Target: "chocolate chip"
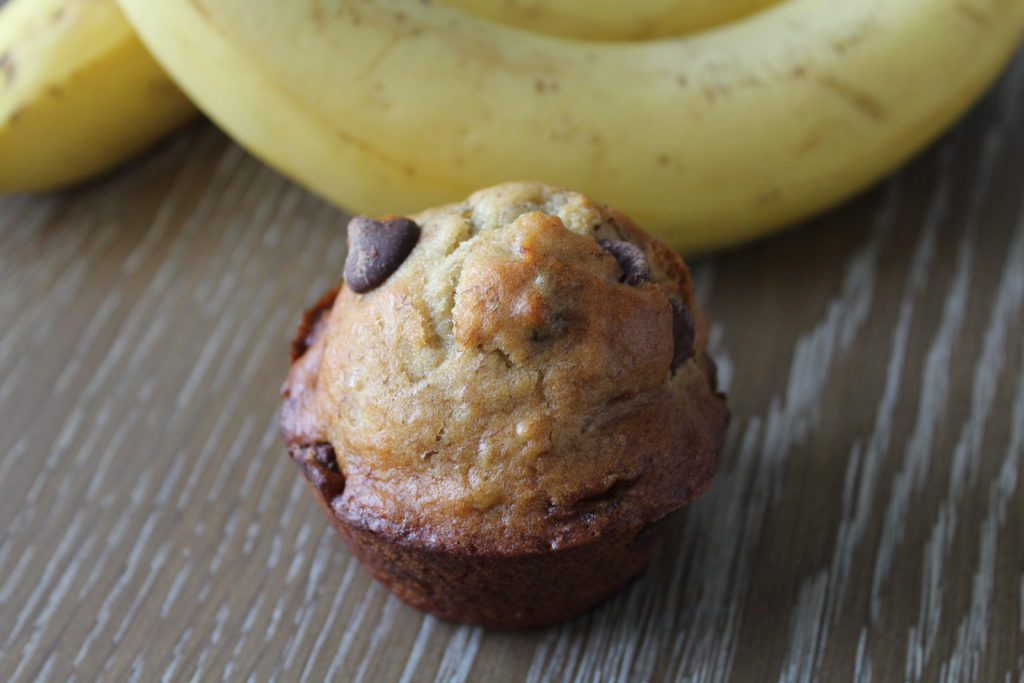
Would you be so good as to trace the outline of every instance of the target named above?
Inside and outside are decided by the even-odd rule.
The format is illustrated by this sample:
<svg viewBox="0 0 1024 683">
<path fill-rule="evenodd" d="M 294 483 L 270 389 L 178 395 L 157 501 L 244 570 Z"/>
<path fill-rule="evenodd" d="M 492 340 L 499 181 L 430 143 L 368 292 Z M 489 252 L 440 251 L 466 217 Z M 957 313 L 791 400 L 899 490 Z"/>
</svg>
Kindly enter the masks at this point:
<svg viewBox="0 0 1024 683">
<path fill-rule="evenodd" d="M 601 240 L 597 242 L 601 248 L 607 251 L 615 258 L 623 274 L 619 281 L 634 286 L 650 280 L 650 269 L 644 252 L 632 243 L 619 240 Z"/>
<path fill-rule="evenodd" d="M 394 218 L 386 220 L 376 220 L 363 216 L 357 216 L 348 223 L 348 251 L 344 268 L 345 281 L 353 292 L 364 293 L 382 284 L 403 262 L 412 250 L 419 238 L 420 228 L 415 222 L 407 218 Z"/>
<path fill-rule="evenodd" d="M 680 299 L 674 296 L 668 297 L 672 312 L 672 329 L 674 341 L 674 350 L 671 368 L 674 372 L 680 365 L 693 356 L 693 347 L 695 339 L 694 321 L 691 312 Z"/>
<path fill-rule="evenodd" d="M 313 445 L 314 451 L 314 458 L 316 462 L 328 470 L 334 472 L 339 472 L 336 453 L 332 445 L 327 442 L 318 442 Z"/>
<path fill-rule="evenodd" d="M 327 442 L 316 442 L 304 446 L 298 451 L 299 457 L 297 461 L 309 483 L 323 500 L 329 504 L 332 500 L 343 493 L 345 488 L 345 479 L 340 471 L 335 451 L 332 445 Z"/>
</svg>

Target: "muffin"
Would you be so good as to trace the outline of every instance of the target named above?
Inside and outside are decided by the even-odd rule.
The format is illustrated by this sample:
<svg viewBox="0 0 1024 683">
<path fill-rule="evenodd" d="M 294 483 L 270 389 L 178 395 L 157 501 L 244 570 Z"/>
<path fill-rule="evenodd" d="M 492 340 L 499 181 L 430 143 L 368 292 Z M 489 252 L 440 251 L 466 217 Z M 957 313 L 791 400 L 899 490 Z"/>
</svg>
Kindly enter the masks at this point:
<svg viewBox="0 0 1024 683">
<path fill-rule="evenodd" d="M 717 390 L 714 364 L 705 352 L 706 322 L 697 304 L 687 268 L 677 254 L 620 213 L 581 194 L 535 183 L 509 183 L 477 192 L 463 202 L 428 210 L 411 217 L 355 218 L 349 225 L 344 281 L 305 314 L 291 352 L 292 365 L 282 391 L 281 428 L 290 453 L 328 517 L 367 570 L 403 600 L 440 618 L 493 626 L 522 627 L 568 619 L 605 599 L 635 576 L 647 563 L 666 517 L 701 494 L 713 478 L 729 417 L 725 397 Z"/>
</svg>

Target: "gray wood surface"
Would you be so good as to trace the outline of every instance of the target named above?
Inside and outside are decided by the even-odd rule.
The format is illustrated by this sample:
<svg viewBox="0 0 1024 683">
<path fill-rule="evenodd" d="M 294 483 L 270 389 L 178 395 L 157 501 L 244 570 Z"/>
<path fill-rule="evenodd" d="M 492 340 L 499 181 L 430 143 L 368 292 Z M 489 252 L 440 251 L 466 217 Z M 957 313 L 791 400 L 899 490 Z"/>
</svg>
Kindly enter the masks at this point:
<svg viewBox="0 0 1024 683">
<path fill-rule="evenodd" d="M 532 680 L 945 680 L 1024 681 L 1024 502 L 1020 482 L 1024 436 L 1024 65 L 1022 54 L 1014 68 L 962 124 L 900 173 L 850 204 L 797 229 L 740 250 L 694 261 L 696 281 L 714 323 L 711 340 L 736 414 L 720 471 L 709 493 L 679 515 L 644 578 L 611 602 L 568 624 L 525 632 L 490 631 L 439 622 L 401 604 L 369 579 L 342 548 L 285 455 L 274 419 L 287 345 L 301 309 L 341 275 L 346 217 L 251 159 L 208 124 L 194 126 L 135 164 L 89 186 L 55 196 L 0 199 L 0 680 Z"/>
</svg>

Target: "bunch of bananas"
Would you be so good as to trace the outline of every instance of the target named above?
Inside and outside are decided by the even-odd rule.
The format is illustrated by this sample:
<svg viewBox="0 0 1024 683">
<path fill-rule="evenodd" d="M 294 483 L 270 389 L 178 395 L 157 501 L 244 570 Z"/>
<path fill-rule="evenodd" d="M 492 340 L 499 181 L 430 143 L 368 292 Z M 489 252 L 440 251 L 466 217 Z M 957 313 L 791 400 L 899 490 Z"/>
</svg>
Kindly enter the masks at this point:
<svg viewBox="0 0 1024 683">
<path fill-rule="evenodd" d="M 138 150 L 191 115 L 191 108 L 134 36 L 141 39 L 193 102 L 252 152 L 320 194 L 358 213 L 405 212 L 464 196 L 477 187 L 512 179 L 534 179 L 573 187 L 610 202 L 684 250 L 703 250 L 740 241 L 812 214 L 859 190 L 899 164 L 946 128 L 995 78 L 1024 34 L 1024 0 L 413 0 L 119 0 L 123 16 L 110 0 L 13 0 L 0 12 L 0 189 L 53 187 L 88 176 Z"/>
</svg>

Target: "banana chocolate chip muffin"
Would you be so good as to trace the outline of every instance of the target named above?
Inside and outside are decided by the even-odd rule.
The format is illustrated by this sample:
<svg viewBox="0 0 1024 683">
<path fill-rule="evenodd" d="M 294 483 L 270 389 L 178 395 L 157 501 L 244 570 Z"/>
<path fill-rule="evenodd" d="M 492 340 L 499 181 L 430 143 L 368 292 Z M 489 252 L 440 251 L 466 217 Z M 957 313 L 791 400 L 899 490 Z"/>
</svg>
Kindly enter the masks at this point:
<svg viewBox="0 0 1024 683">
<path fill-rule="evenodd" d="M 370 572 L 403 600 L 443 618 L 488 625 L 530 626 L 569 618 L 602 601 L 638 573 L 651 555 L 660 522 L 703 492 L 714 474 L 729 416 L 724 396 L 717 391 L 714 365 L 705 352 L 706 323 L 695 301 L 688 270 L 674 251 L 636 227 L 627 217 L 580 194 L 536 183 L 511 183 L 480 191 L 463 201 L 406 218 L 352 219 L 343 283 L 307 312 L 292 350 L 292 368 L 283 389 L 282 430 L 290 452 L 340 534 Z"/>
</svg>

